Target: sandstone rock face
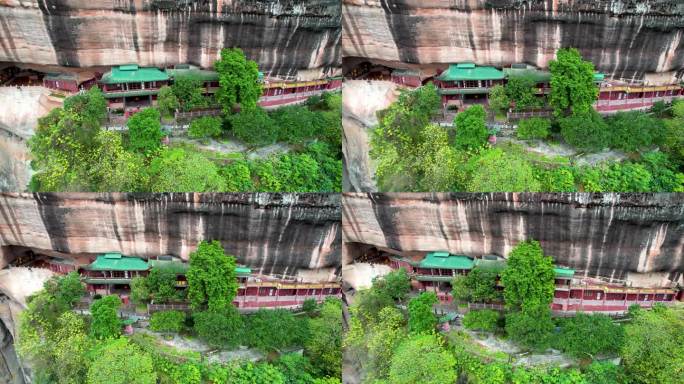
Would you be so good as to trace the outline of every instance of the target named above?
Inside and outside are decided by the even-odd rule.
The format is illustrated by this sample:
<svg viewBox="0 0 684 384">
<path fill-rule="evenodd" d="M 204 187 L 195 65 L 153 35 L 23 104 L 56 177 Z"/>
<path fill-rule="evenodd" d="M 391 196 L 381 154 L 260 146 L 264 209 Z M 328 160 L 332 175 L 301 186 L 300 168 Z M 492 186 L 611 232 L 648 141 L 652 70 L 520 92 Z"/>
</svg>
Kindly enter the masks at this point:
<svg viewBox="0 0 684 384">
<path fill-rule="evenodd" d="M 250 266 L 256 273 L 296 276 L 307 276 L 311 279 L 327 280 L 340 273 L 341 236 L 340 223 L 340 196 L 335 194 L 244 194 L 0 194 L 0 244 L 5 253 L 0 260 L 0 267 L 4 267 L 9 260 L 11 249 L 21 246 L 75 255 L 113 251 L 144 257 L 171 254 L 187 259 L 201 240 L 219 240 L 227 252 L 236 256 L 238 262 Z"/>
<path fill-rule="evenodd" d="M 339 66 L 340 42 L 340 0 L 141 0 L 131 1 L 109 0 L 0 0 L 0 61 L 59 65 L 75 67 L 107 66 L 134 62 L 143 65 L 165 66 L 187 62 L 209 67 L 217 57 L 220 49 L 226 47 L 241 47 L 249 57 L 259 63 L 261 70 L 274 76 L 317 75 L 330 71 Z"/>
<path fill-rule="evenodd" d="M 658 73 L 680 78 L 684 69 L 684 3 L 678 0 L 473 0 L 343 0 L 343 56 L 365 57 L 375 61 L 430 64 L 466 61 L 502 66 L 522 61 L 545 68 L 559 47 L 575 47 L 601 71 L 614 78 L 640 78 L 647 74 Z"/>
<path fill-rule="evenodd" d="M 684 271 L 684 194 L 518 194 L 514 193 L 476 194 L 455 194 L 345 194 L 343 198 L 344 211 L 343 218 L 344 263 L 350 263 L 357 255 L 353 253 L 365 244 L 406 252 L 443 250 L 474 256 L 489 254 L 507 255 L 517 243 L 530 239 L 539 240 L 546 254 L 552 255 L 556 263 L 578 269 L 580 273 L 589 276 L 602 276 L 622 279 L 632 275 L 655 273 L 665 273 L 669 280 L 681 282 Z"/>
</svg>

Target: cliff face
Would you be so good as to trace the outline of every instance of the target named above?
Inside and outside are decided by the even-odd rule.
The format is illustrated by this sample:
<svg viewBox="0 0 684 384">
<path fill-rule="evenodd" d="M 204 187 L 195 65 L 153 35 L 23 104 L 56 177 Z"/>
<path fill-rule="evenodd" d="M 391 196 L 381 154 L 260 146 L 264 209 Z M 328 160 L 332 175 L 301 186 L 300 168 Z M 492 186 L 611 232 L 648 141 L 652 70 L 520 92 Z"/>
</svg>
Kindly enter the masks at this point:
<svg viewBox="0 0 684 384">
<path fill-rule="evenodd" d="M 474 256 L 493 253 L 506 256 L 517 243 L 529 239 L 539 240 L 546 255 L 552 255 L 556 263 L 578 269 L 590 276 L 605 276 L 620 279 L 631 273 L 665 272 L 670 280 L 680 280 L 684 271 L 684 195 L 680 194 L 494 194 L 344 194 L 343 239 L 346 246 L 345 263 L 351 262 L 360 243 L 406 252 L 444 250 Z"/>
<path fill-rule="evenodd" d="M 467 61 L 502 66 L 522 61 L 545 68 L 559 47 L 575 47 L 601 71 L 615 78 L 641 77 L 647 73 L 664 73 L 681 78 L 684 67 L 684 3 L 678 0 L 653 0 L 649 1 L 627 0 L 343 0 L 343 32 L 342 43 L 344 56 L 366 57 L 376 61 L 429 64 Z"/>
<path fill-rule="evenodd" d="M 340 20 L 340 0 L 129 0 L 0 0 L 0 61 L 85 67 L 131 63 L 162 66 L 188 62 L 208 67 L 216 60 L 220 49 L 226 47 L 241 47 L 251 59 L 258 61 L 261 71 L 280 76 L 304 75 L 325 72 L 339 66 Z"/>
<path fill-rule="evenodd" d="M 201 240 L 219 240 L 227 252 L 236 256 L 238 262 L 249 266 L 259 273 L 329 278 L 335 273 L 339 274 L 340 258 L 340 195 L 309 194 L 34 194 L 0 194 L 0 244 L 6 253 L 0 260 L 0 268 L 9 261 L 10 246 L 22 246 L 71 254 L 117 251 L 129 255 L 148 257 L 171 253 L 186 259 Z"/>
</svg>

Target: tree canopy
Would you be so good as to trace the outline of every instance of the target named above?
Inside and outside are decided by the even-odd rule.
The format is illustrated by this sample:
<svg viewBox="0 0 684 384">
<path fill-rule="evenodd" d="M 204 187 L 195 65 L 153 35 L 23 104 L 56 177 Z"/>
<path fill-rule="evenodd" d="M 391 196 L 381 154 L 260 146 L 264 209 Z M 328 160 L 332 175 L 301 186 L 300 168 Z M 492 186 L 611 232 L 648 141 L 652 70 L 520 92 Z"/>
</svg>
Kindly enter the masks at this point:
<svg viewBox="0 0 684 384">
<path fill-rule="evenodd" d="M 206 304 L 209 312 L 223 310 L 232 306 L 232 302 L 237 293 L 238 287 L 236 272 L 236 264 L 234 256 L 226 254 L 220 243 L 215 240 L 210 242 L 202 241 L 196 250 L 190 254 L 190 265 L 186 275 L 188 283 L 188 298 L 193 308 L 197 309 Z"/>
<path fill-rule="evenodd" d="M 583 60 L 578 50 L 574 48 L 563 48 L 556 51 L 556 59 L 549 62 L 549 67 L 551 74 L 550 84 L 551 90 L 549 102 L 554 109 L 554 114 L 558 117 L 571 113 L 576 114 L 585 115 L 593 109 L 593 104 L 598 97 L 599 90 L 594 81 L 594 66 L 592 62 Z"/>
<path fill-rule="evenodd" d="M 429 333 L 434 331 L 437 324 L 437 319 L 433 311 L 433 305 L 438 302 L 438 298 L 434 292 L 423 292 L 416 297 L 411 299 L 408 304 L 409 319 L 408 323 L 409 329 L 412 333 Z"/>
<path fill-rule="evenodd" d="M 121 301 L 117 295 L 109 295 L 94 301 L 90 307 L 90 311 L 92 316 L 91 331 L 92 336 L 97 339 L 108 339 L 118 337 L 121 333 L 122 324 L 118 317 L 118 310 L 121 305 Z"/>
<path fill-rule="evenodd" d="M 522 242 L 515 246 L 508 256 L 506 266 L 501 275 L 501 281 L 504 288 L 504 296 L 507 308 L 517 310 L 540 307 L 548 307 L 552 302 L 555 289 L 555 276 L 552 258 L 544 255 L 543 251 L 538 241 L 531 240 Z"/>
<path fill-rule="evenodd" d="M 157 375 L 153 368 L 152 358 L 133 344 L 129 343 L 126 338 L 118 338 L 104 345 L 90 367 L 87 374 L 87 384 L 155 384 L 157 381 Z"/>
<path fill-rule="evenodd" d="M 146 108 L 141 111 L 136 113 L 128 120 L 127 125 L 129 132 L 129 148 L 134 151 L 148 155 L 161 148 L 161 139 L 165 136 L 161 128 L 160 115 L 159 111 L 155 108 Z"/>
<path fill-rule="evenodd" d="M 259 73 L 257 63 L 246 58 L 242 50 L 238 48 L 233 48 L 229 49 L 222 49 L 220 55 L 220 59 L 214 63 L 214 68 L 219 75 L 219 83 L 220 87 L 216 94 L 217 100 L 221 105 L 225 114 L 229 115 L 236 104 L 240 104 L 241 109 L 252 110 L 256 108 L 258 100 L 261 95 L 261 85 L 259 81 Z"/>
<path fill-rule="evenodd" d="M 407 338 L 397 349 L 392 359 L 389 377 L 389 382 L 396 384 L 412 384 L 416 383 L 429 384 L 435 384 L 454 383 L 457 377 L 455 369 L 456 361 L 453 355 L 444 349 L 437 335 L 431 334 L 420 334 Z"/>
<path fill-rule="evenodd" d="M 489 136 L 489 133 L 485 123 L 486 113 L 483 106 L 478 104 L 470 107 L 464 111 L 456 115 L 454 122 L 456 129 L 456 137 L 455 142 L 457 147 L 465 149 L 473 149 L 481 147 L 485 145 Z"/>
</svg>

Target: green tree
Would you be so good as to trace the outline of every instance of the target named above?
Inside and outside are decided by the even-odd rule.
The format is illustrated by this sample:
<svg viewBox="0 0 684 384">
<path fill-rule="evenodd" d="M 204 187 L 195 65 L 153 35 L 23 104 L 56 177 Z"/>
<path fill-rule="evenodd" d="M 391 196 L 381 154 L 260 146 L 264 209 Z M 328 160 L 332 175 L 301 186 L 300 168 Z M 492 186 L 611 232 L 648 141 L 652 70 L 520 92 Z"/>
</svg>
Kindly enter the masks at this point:
<svg viewBox="0 0 684 384">
<path fill-rule="evenodd" d="M 526 347 L 534 348 L 542 350 L 549 345 L 554 325 L 552 320 L 550 307 L 546 306 L 538 306 L 534 307 L 527 307 L 519 312 L 513 312 L 506 315 L 505 322 L 505 329 L 510 339 Z"/>
<path fill-rule="evenodd" d="M 454 383 L 457 378 L 455 369 L 456 362 L 454 356 L 446 350 L 445 350 L 437 336 L 433 334 L 422 334 L 412 336 L 402 343 L 397 349 L 392 359 L 389 377 L 389 382 L 393 384 L 412 384 L 416 383 L 427 384 L 435 384 Z"/>
<path fill-rule="evenodd" d="M 190 124 L 188 133 L 191 138 L 198 138 L 217 137 L 221 135 L 222 131 L 222 122 L 220 118 L 208 116 L 206 116 L 193 120 Z"/>
<path fill-rule="evenodd" d="M 91 316 L 92 314 L 91 335 L 97 339 L 108 339 L 118 337 L 121 333 L 122 324 L 118 317 L 117 312 L 121 305 L 121 301 L 117 295 L 108 295 L 93 302 L 90 308 Z"/>
<path fill-rule="evenodd" d="M 535 81 L 533 78 L 524 76 L 518 76 L 509 78 L 505 88 L 506 93 L 510 101 L 515 102 L 515 110 L 521 110 L 526 108 L 538 106 L 540 104 L 535 94 Z"/>
<path fill-rule="evenodd" d="M 269 115 L 262 108 L 258 107 L 252 110 L 247 110 L 228 116 L 227 119 L 230 124 L 233 135 L 239 139 L 248 143 L 258 145 L 266 145 L 274 143 L 279 137 L 279 127 Z"/>
<path fill-rule="evenodd" d="M 163 86 L 158 90 L 157 103 L 157 107 L 159 110 L 162 117 L 167 118 L 172 118 L 175 112 L 180 106 L 178 98 L 171 87 L 167 86 Z"/>
<path fill-rule="evenodd" d="M 313 369 L 309 360 L 309 359 L 304 356 L 294 353 L 289 353 L 280 356 L 275 365 L 282 374 L 285 380 L 285 384 L 314 384 Z"/>
<path fill-rule="evenodd" d="M 368 349 L 367 358 L 368 365 L 367 368 L 369 377 L 365 380 L 373 383 L 373 379 L 378 380 L 385 380 L 389 374 L 392 358 L 394 352 L 406 336 L 404 315 L 398 308 L 392 307 L 385 307 L 380 311 L 377 323 L 371 325 L 370 335 L 366 340 Z"/>
<path fill-rule="evenodd" d="M 574 114 L 585 115 L 593 110 L 593 104 L 597 99 L 599 91 L 594 81 L 594 65 L 589 61 L 583 60 L 578 50 L 573 48 L 559 49 L 556 53 L 556 60 L 549 61 L 549 67 L 551 74 L 550 84 L 551 88 L 550 99 L 550 103 L 554 110 L 554 114 L 558 117 L 566 115 L 570 112 Z"/>
<path fill-rule="evenodd" d="M 620 353 L 625 370 L 632 382 L 640 384 L 658 383 L 663 384 L 672 384 L 684 382 L 684 333 L 684 312 L 680 309 L 665 309 L 656 311 L 640 311 L 635 314 L 631 322 L 625 326 L 625 340 Z"/>
<path fill-rule="evenodd" d="M 309 299 L 305 299 L 302 305 L 302 311 L 306 313 L 308 316 L 312 317 L 318 309 L 318 305 L 315 299 L 311 298 L 307 298 Z"/>
<path fill-rule="evenodd" d="M 517 130 L 516 131 L 516 136 L 520 139 L 526 140 L 531 139 L 544 139 L 548 137 L 550 128 L 550 121 L 544 118 L 532 117 L 534 118 L 524 119 L 519 121 Z"/>
<path fill-rule="evenodd" d="M 591 110 L 588 112 L 576 113 L 569 117 L 561 118 L 559 122 L 561 129 L 561 134 L 567 143 L 581 150 L 585 151 L 594 152 L 610 146 L 610 134 L 608 130 L 608 126 L 598 112 Z"/>
<path fill-rule="evenodd" d="M 251 172 L 248 161 L 243 159 L 238 159 L 225 166 L 220 168 L 219 172 L 225 183 L 227 193 L 228 192 L 245 192 L 254 191 L 255 189 L 254 183 L 251 177 Z"/>
<path fill-rule="evenodd" d="M 496 290 L 498 271 L 492 269 L 488 269 L 480 267 L 474 267 L 466 277 L 466 283 L 469 290 L 469 296 L 471 301 L 478 302 L 489 302 L 501 299 L 501 295 L 499 291 Z"/>
<path fill-rule="evenodd" d="M 203 94 L 202 83 L 200 79 L 188 76 L 176 76 L 172 85 L 171 88 L 182 110 L 187 111 L 197 108 L 202 108 L 208 106 L 208 100 Z"/>
<path fill-rule="evenodd" d="M 95 86 L 83 94 L 79 94 L 66 98 L 63 105 L 64 110 L 72 112 L 80 117 L 81 121 L 80 129 L 76 130 L 77 141 L 82 142 L 87 144 L 91 144 L 107 117 L 107 102 L 99 88 Z"/>
<path fill-rule="evenodd" d="M 471 300 L 471 291 L 468 285 L 468 280 L 466 276 L 459 275 L 454 277 L 451 282 L 452 290 L 452 295 L 457 301 L 467 302 Z"/>
<path fill-rule="evenodd" d="M 173 332 L 178 333 L 183 328 L 183 324 L 186 317 L 184 312 L 178 311 L 159 311 L 152 314 L 150 318 L 150 327 L 153 331 L 162 332 Z"/>
<path fill-rule="evenodd" d="M 456 137 L 455 142 L 457 147 L 465 149 L 473 149 L 481 147 L 485 145 L 489 136 L 489 133 L 485 123 L 486 113 L 484 109 L 481 105 L 473 105 L 464 111 L 456 115 L 454 122 L 456 129 Z"/>
<path fill-rule="evenodd" d="M 355 298 L 355 306 L 357 309 L 357 315 L 359 319 L 364 325 L 364 326 L 376 322 L 380 311 L 386 307 L 393 307 L 395 304 L 394 300 L 386 291 L 375 288 L 364 290 L 359 290 Z"/>
<path fill-rule="evenodd" d="M 213 346 L 218 347 L 233 348 L 240 344 L 243 338 L 242 334 L 243 330 L 243 321 L 236 309 L 232 306 L 229 306 L 210 311 L 197 312 L 193 314 L 194 322 L 194 330 L 201 339 Z"/>
<path fill-rule="evenodd" d="M 86 292 L 85 288 L 78 273 L 74 272 L 71 272 L 62 277 L 52 277 L 44 283 L 44 288 L 49 294 L 53 295 L 55 302 L 62 310 L 66 310 L 72 308 L 81 298 Z"/>
<path fill-rule="evenodd" d="M 165 303 L 175 298 L 177 294 L 176 288 L 177 274 L 172 268 L 161 268 L 153 268 L 150 272 L 147 278 L 147 285 L 150 294 L 156 303 Z"/>
<path fill-rule="evenodd" d="M 568 167 L 560 167 L 549 170 L 539 170 L 539 179 L 541 183 L 541 190 L 551 192 L 576 192 L 577 188 L 575 179 L 575 175 L 572 168 Z"/>
<path fill-rule="evenodd" d="M 225 182 L 219 174 L 218 167 L 200 153 L 188 151 L 181 148 L 163 149 L 158 156 L 152 159 L 149 168 L 149 178 L 147 191 L 156 192 L 220 192 L 226 189 Z"/>
<path fill-rule="evenodd" d="M 87 156 L 85 162 L 74 166 L 84 183 L 80 190 L 103 191 L 119 191 L 124 192 L 139 191 L 146 182 L 144 156 L 126 151 L 120 133 L 109 131 L 100 131 L 95 138 L 95 146 Z"/>
<path fill-rule="evenodd" d="M 586 357 L 595 358 L 597 354 L 613 353 L 618 351 L 622 342 L 622 328 L 618 325 L 614 324 L 609 317 L 601 314 L 590 315 L 579 313 L 574 317 L 567 318 L 561 320 L 560 325 L 561 330 L 556 340 L 556 347 L 564 352 L 576 357 Z"/>
<path fill-rule="evenodd" d="M 523 310 L 527 308 L 548 307 L 552 302 L 555 289 L 555 276 L 552 258 L 544 255 L 539 242 L 532 240 L 518 243 L 509 254 L 505 268 L 501 274 L 501 282 L 504 287 L 504 296 L 507 307 L 514 310 Z"/>
<path fill-rule="evenodd" d="M 377 184 L 381 190 L 399 190 L 404 191 L 415 190 L 421 183 L 423 169 L 432 167 L 431 162 L 424 164 L 426 155 L 425 149 L 429 148 L 428 156 L 434 153 L 442 152 L 442 148 L 435 147 L 436 143 L 443 147 L 447 142 L 446 135 L 440 135 L 438 126 L 429 126 L 431 118 L 440 107 L 440 98 L 433 84 L 429 84 L 412 91 L 405 91 L 401 93 L 397 101 L 387 109 L 378 113 L 379 124 L 372 133 L 370 147 L 370 157 L 377 161 L 376 176 Z M 426 140 L 435 143 L 431 146 L 424 143 Z"/>
<path fill-rule="evenodd" d="M 492 332 L 496 329 L 497 322 L 500 316 L 498 312 L 493 310 L 483 309 L 485 310 L 472 310 L 467 313 L 466 314 L 463 319 L 463 324 L 465 328 L 475 330 L 480 330 Z"/>
<path fill-rule="evenodd" d="M 411 289 L 411 285 L 409 276 L 404 268 L 399 269 L 391 272 L 384 276 L 373 281 L 374 288 L 382 290 L 395 300 L 402 300 L 407 296 Z"/>
<path fill-rule="evenodd" d="M 293 144 L 302 144 L 314 137 L 322 136 L 327 126 L 331 123 L 320 113 L 314 112 L 302 106 L 295 105 L 280 108 L 271 114 L 278 136 L 278 140 L 287 142 Z"/>
<path fill-rule="evenodd" d="M 220 243 L 215 240 L 210 242 L 202 241 L 196 250 L 190 254 L 190 265 L 186 275 L 188 283 L 188 297 L 193 309 L 197 309 L 206 304 L 210 312 L 232 308 L 232 302 L 237 293 L 238 286 L 235 268 L 236 264 L 234 256 L 226 254 Z"/>
<path fill-rule="evenodd" d="M 262 309 L 245 318 L 245 341 L 247 345 L 257 348 L 265 352 L 269 352 L 281 350 L 284 348 L 302 344 L 306 336 L 307 331 L 305 322 L 296 318 L 292 312 L 284 309 Z"/>
<path fill-rule="evenodd" d="M 508 154 L 497 148 L 485 151 L 482 155 L 476 157 L 470 160 L 470 167 L 473 171 L 472 177 L 467 186 L 467 190 L 473 192 L 501 192 L 505 191 L 512 192 L 520 192 L 525 191 L 534 192 L 540 190 L 540 184 L 535 176 L 533 167 L 528 161 L 521 157 L 513 154 Z"/>
<path fill-rule="evenodd" d="M 160 115 L 158 110 L 154 108 L 146 108 L 141 111 L 136 113 L 128 120 L 127 125 L 129 132 L 129 148 L 133 151 L 149 155 L 157 150 L 161 147 L 161 139 L 165 136 L 161 128 Z"/>
<path fill-rule="evenodd" d="M 145 303 L 150 300 L 151 293 L 148 287 L 147 281 L 145 277 L 134 277 L 131 281 L 130 288 L 131 286 L 131 291 L 130 295 L 131 301 L 137 305 L 141 305 Z"/>
<path fill-rule="evenodd" d="M 256 108 L 258 100 L 261 95 L 262 90 L 259 80 L 259 73 L 257 63 L 251 60 L 247 60 L 242 50 L 238 48 L 231 49 L 222 49 L 219 60 L 214 63 L 214 67 L 219 75 L 219 81 L 220 87 L 216 95 L 217 99 L 221 105 L 225 114 L 229 115 L 236 104 L 240 104 L 241 109 L 252 110 Z"/>
<path fill-rule="evenodd" d="M 496 85 L 490 89 L 488 100 L 490 109 L 497 113 L 501 113 L 507 111 L 510 106 L 510 99 L 506 93 L 506 89 L 501 85 Z"/>
<path fill-rule="evenodd" d="M 83 383 L 83 378 L 86 374 L 90 363 L 86 357 L 86 351 L 90 348 L 91 342 L 86 334 L 86 327 L 85 322 L 82 317 L 72 312 L 64 312 L 58 319 L 59 328 L 50 336 L 51 348 L 50 355 L 54 358 L 53 365 L 57 382 L 62 383 Z"/>
<path fill-rule="evenodd" d="M 342 314 L 342 302 L 337 299 L 328 299 L 321 305 L 320 316 L 309 320 L 309 336 L 305 344 L 304 354 L 310 359 L 315 370 L 320 372 L 320 376 L 338 377 L 342 377 L 342 337 L 343 333 Z"/>
<path fill-rule="evenodd" d="M 628 152 L 633 152 L 652 145 L 657 142 L 660 142 L 665 133 L 665 127 L 661 120 L 654 118 L 643 112 L 639 111 L 633 111 L 629 112 L 619 112 L 607 118 L 606 120 L 609 130 L 612 148 L 616 148 Z"/>
<path fill-rule="evenodd" d="M 128 343 L 127 339 L 123 338 L 119 338 L 109 342 L 102 347 L 100 353 L 94 354 L 95 357 L 87 373 L 87 384 L 155 384 L 157 381 L 157 375 L 153 368 L 153 361 L 149 354 L 142 351 L 136 345 Z"/>
<path fill-rule="evenodd" d="M 433 311 L 434 304 L 438 303 L 438 298 L 434 292 L 422 292 L 421 294 L 409 301 L 408 305 L 409 321 L 408 320 L 409 330 L 413 333 L 429 333 L 435 330 L 437 323 L 437 319 Z"/>
<path fill-rule="evenodd" d="M 610 361 L 602 362 L 594 361 L 584 369 L 584 375 L 588 384 L 606 384 L 625 383 L 624 374 L 621 366 L 617 365 Z"/>
</svg>

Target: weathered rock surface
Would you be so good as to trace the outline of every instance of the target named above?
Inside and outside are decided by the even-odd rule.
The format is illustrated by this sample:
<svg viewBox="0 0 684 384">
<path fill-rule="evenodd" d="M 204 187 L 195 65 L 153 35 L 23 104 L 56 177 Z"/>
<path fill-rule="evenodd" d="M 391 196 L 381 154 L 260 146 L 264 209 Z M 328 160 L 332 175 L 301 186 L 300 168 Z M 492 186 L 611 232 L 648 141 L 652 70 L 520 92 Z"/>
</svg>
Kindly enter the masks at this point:
<svg viewBox="0 0 684 384">
<path fill-rule="evenodd" d="M 502 66 L 522 61 L 545 68 L 559 47 L 575 47 L 601 71 L 615 78 L 639 78 L 648 73 L 657 73 L 681 78 L 684 67 L 684 3 L 677 0 L 416 0 L 343 0 L 343 56 L 365 57 L 377 62 L 395 62 L 428 64 L 467 61 Z"/>
<path fill-rule="evenodd" d="M 344 165 L 344 180 L 343 191 L 377 191 L 374 180 L 373 181 L 374 168 L 369 157 L 369 143 L 370 129 L 378 124 L 376 112 L 388 108 L 398 97 L 397 84 L 387 81 L 375 81 L 349 80 L 344 82 L 343 93 L 342 124 L 343 128 L 342 145 Z"/>
<path fill-rule="evenodd" d="M 227 252 L 236 256 L 238 262 L 249 266 L 259 273 L 306 277 L 310 279 L 327 280 L 340 273 L 341 256 L 340 196 L 335 194 L 52 194 L 8 194 L 0 194 L 0 245 L 3 252 L 0 256 L 0 267 L 4 267 L 12 256 L 13 249 L 22 246 L 74 255 L 117 251 L 127 255 L 150 257 L 165 254 L 173 254 L 187 259 L 201 240 L 219 240 Z"/>
<path fill-rule="evenodd" d="M 539 240 L 546 254 L 552 255 L 556 263 L 576 268 L 589 276 L 604 276 L 618 279 L 651 273 L 665 273 L 670 280 L 681 282 L 684 271 L 684 194 L 527 194 L 523 193 L 465 194 L 391 194 L 344 194 L 343 199 L 344 210 L 343 217 L 344 264 L 350 263 L 357 257 L 365 244 L 406 252 L 443 250 L 475 256 L 492 253 L 506 256 L 517 243 L 529 239 Z"/>
<path fill-rule="evenodd" d="M 278 76 L 288 76 L 317 77 L 340 66 L 340 0 L 141 0 L 131 1 L 109 0 L 0 0 L 0 61 L 83 67 L 106 66 L 134 62 L 144 65 L 164 66 L 187 62 L 210 67 L 223 47 L 241 47 L 251 59 L 258 61 L 262 71 Z"/>
</svg>

